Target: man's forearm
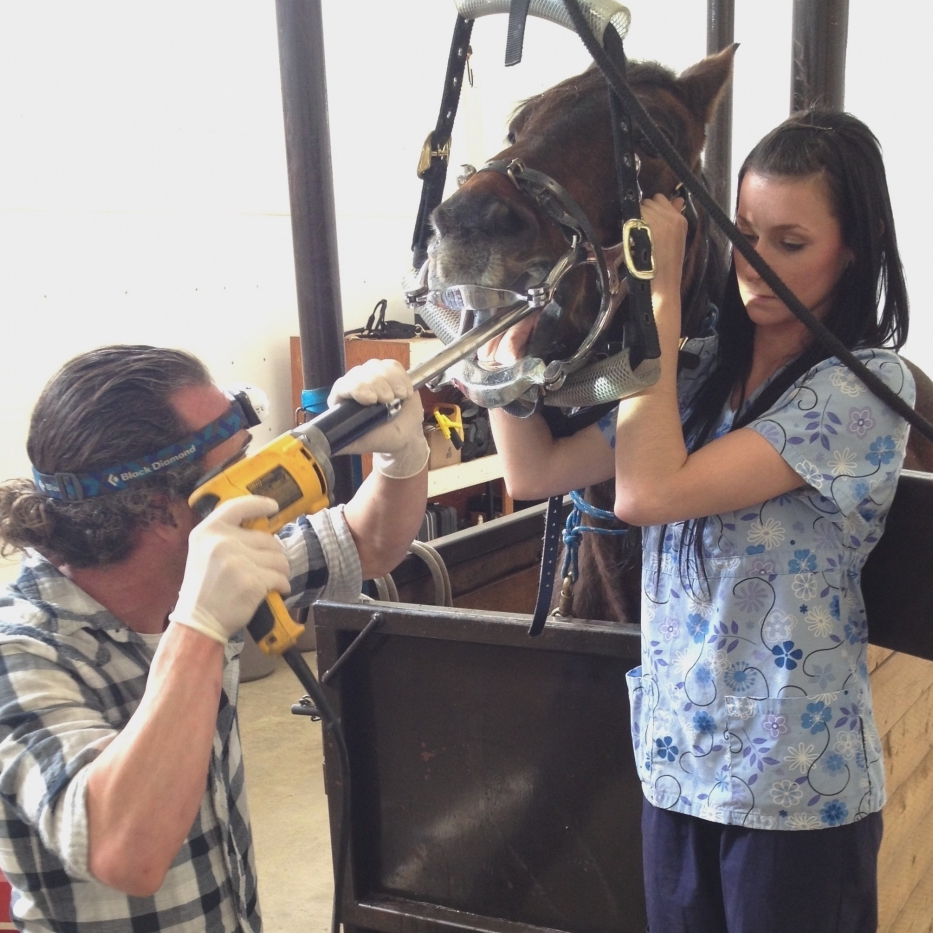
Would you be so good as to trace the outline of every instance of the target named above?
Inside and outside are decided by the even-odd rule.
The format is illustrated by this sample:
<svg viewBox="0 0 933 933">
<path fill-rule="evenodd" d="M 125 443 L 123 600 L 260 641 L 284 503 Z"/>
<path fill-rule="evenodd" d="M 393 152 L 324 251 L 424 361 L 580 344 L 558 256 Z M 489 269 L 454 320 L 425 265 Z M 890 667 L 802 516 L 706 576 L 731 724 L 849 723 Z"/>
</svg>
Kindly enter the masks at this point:
<svg viewBox="0 0 933 933">
<path fill-rule="evenodd" d="M 422 522 L 426 504 L 428 470 L 426 465 L 417 475 L 406 479 L 391 479 L 374 470 L 345 507 L 344 514 L 359 553 L 363 579 L 370 579 L 382 576 L 396 567 L 404 557 Z"/>
<path fill-rule="evenodd" d="M 154 894 L 190 831 L 204 795 L 221 691 L 224 646 L 189 628 L 171 623 L 156 653 L 142 701 L 125 728 L 88 768 L 88 867 L 100 882 L 139 897 Z"/>
</svg>

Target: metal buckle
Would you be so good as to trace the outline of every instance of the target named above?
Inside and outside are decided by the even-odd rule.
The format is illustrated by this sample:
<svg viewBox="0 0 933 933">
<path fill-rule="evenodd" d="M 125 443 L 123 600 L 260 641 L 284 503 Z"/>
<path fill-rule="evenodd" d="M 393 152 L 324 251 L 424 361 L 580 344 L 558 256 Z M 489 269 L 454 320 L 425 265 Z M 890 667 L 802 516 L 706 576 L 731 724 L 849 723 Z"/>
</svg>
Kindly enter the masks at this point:
<svg viewBox="0 0 933 933">
<path fill-rule="evenodd" d="M 656 269 L 653 250 L 653 240 L 649 226 L 641 219 L 634 218 L 625 222 L 622 233 L 622 241 L 625 263 L 631 275 L 640 280 L 650 280 L 656 277 Z M 633 255 L 631 237 L 637 231 L 644 231 L 648 238 L 649 255 L 648 253 L 649 268 L 643 270 L 637 266 Z"/>
<path fill-rule="evenodd" d="M 513 159 L 506 168 L 505 173 L 519 192 L 523 190 L 522 189 L 517 179 L 518 175 L 525 171 L 525 164 L 519 159 Z"/>
<path fill-rule="evenodd" d="M 433 131 L 429 133 L 424 142 L 417 166 L 417 177 L 423 179 L 425 175 L 431 166 L 431 160 L 435 157 L 440 158 L 446 161 L 449 159 L 451 143 L 450 139 L 443 145 L 436 149 L 432 149 L 432 141 L 434 133 Z"/>
</svg>

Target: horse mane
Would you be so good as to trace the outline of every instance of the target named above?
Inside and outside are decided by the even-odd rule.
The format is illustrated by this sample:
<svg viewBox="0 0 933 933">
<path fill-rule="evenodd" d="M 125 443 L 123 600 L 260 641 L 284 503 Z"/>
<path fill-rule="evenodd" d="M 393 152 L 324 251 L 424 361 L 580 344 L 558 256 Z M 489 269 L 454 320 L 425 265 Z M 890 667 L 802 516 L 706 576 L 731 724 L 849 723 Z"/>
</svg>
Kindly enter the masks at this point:
<svg viewBox="0 0 933 933">
<path fill-rule="evenodd" d="M 530 110 L 544 101 L 559 112 L 585 98 L 606 87 L 605 81 L 595 64 L 591 64 L 584 72 L 567 78 L 543 92 L 519 101 L 509 116 L 509 123 L 526 118 Z M 656 61 L 638 61 L 627 62 L 626 76 L 631 84 L 667 91 L 678 97 L 683 103 L 687 103 L 678 88 L 676 72 Z"/>
</svg>

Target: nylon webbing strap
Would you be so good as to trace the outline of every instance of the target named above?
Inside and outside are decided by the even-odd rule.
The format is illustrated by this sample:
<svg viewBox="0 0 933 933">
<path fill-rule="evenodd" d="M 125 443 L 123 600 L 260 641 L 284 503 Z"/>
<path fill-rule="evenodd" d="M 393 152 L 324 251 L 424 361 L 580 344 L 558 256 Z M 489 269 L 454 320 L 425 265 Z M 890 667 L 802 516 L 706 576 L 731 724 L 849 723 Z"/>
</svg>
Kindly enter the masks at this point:
<svg viewBox="0 0 933 933">
<path fill-rule="evenodd" d="M 612 401 L 581 409 L 569 415 L 565 414 L 564 410 L 557 407 L 543 406 L 540 413 L 547 424 L 553 438 L 568 437 L 595 423 L 606 414 L 618 406 L 618 401 Z"/>
<path fill-rule="evenodd" d="M 616 164 L 616 171 L 622 223 L 640 218 L 640 193 L 633 141 L 633 124 L 629 114 L 620 100 L 609 87 L 610 109 Z M 644 359 L 657 359 L 660 355 L 660 348 L 652 310 L 650 281 L 636 276 L 631 268 L 626 270 L 629 294 L 628 307 L 629 312 L 624 325 L 624 344 L 630 348 L 630 362 L 633 369 L 638 367 Z M 626 63 L 622 40 L 614 28 L 605 29 L 604 42 L 605 51 L 622 75 L 626 75 Z M 634 253 L 646 255 L 650 265 L 650 243 L 645 232 L 637 230 L 630 234 L 636 241 Z"/>
<path fill-rule="evenodd" d="M 528 634 L 532 637 L 537 636 L 543 630 L 549 611 L 561 538 L 563 496 L 553 496 L 548 501 L 546 514 L 538 595 L 531 625 Z"/>
<path fill-rule="evenodd" d="M 510 5 L 505 58 L 505 65 L 510 66 L 520 63 L 522 58 L 525 27 L 531 0 L 512 0 Z"/>
<path fill-rule="evenodd" d="M 430 137 L 430 163 L 421 176 L 423 183 L 421 196 L 412 243 L 414 269 L 419 269 L 427 259 L 426 246 L 431 234 L 430 214 L 442 202 L 448 167 L 448 156 L 445 150 L 449 143 L 453 125 L 459 103 L 473 22 L 458 16 L 450 49 L 442 99 L 436 126 Z"/>
</svg>

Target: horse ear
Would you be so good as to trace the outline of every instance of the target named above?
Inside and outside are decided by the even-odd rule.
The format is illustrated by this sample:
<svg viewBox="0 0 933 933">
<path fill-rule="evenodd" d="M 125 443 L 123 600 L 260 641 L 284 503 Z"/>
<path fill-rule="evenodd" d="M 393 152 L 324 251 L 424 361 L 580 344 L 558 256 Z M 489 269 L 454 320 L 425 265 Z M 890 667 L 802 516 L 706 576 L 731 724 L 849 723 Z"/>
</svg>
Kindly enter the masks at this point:
<svg viewBox="0 0 933 933">
<path fill-rule="evenodd" d="M 734 56 L 739 43 L 735 43 L 729 47 L 687 68 L 677 79 L 677 83 L 691 112 L 705 124 L 710 122 L 722 97 L 732 73 Z"/>
</svg>

